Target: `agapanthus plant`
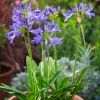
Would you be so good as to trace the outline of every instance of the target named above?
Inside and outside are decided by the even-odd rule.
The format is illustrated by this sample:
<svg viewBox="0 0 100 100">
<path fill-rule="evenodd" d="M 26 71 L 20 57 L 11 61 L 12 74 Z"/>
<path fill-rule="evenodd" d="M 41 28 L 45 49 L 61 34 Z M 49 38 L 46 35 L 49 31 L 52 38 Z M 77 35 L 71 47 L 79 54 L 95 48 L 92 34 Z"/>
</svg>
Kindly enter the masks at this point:
<svg viewBox="0 0 100 100">
<path fill-rule="evenodd" d="M 66 100 L 71 100 L 74 95 L 84 86 L 84 83 L 81 82 L 81 80 L 85 74 L 87 70 L 87 68 L 85 68 L 82 70 L 76 75 L 75 66 L 74 68 L 72 77 L 71 75 L 70 77 L 64 74 L 65 71 L 63 67 L 62 67 L 57 63 L 57 59 L 56 50 L 57 52 L 56 46 L 62 43 L 63 38 L 61 38 L 57 37 L 57 34 L 61 31 L 59 27 L 55 21 L 55 18 L 57 18 L 60 10 L 60 8 L 59 6 L 56 10 L 53 5 L 51 8 L 47 8 L 43 10 L 39 9 L 39 8 L 35 10 L 32 9 L 32 3 L 24 5 L 19 4 L 17 8 L 16 6 L 13 11 L 13 15 L 12 19 L 13 23 L 11 27 L 11 32 L 7 33 L 6 37 L 7 37 L 10 42 L 10 43 L 14 43 L 14 39 L 17 37 L 22 36 L 25 40 L 26 45 L 28 53 L 28 56 L 26 57 L 26 61 L 28 78 L 28 91 L 24 92 L 18 90 L 14 88 L 10 88 L 9 86 L 2 84 L 0 85 L 0 89 L 3 89 L 8 92 L 16 96 L 17 96 L 18 99 L 23 100 Z M 42 48 L 42 60 L 38 66 L 32 58 L 32 53 L 31 44 L 40 44 Z M 54 49 L 54 59 L 51 58 L 49 54 L 49 50 L 50 48 Z M 38 27 L 35 29 L 32 27 L 36 24 L 38 24 Z M 30 34 L 34 36 L 33 37 L 31 41 Z M 74 13 L 73 11 L 73 15 L 76 11 L 76 9 Z M 47 59 L 47 60 L 44 59 L 48 58 Z M 75 61 L 77 60 L 76 58 Z"/>
</svg>

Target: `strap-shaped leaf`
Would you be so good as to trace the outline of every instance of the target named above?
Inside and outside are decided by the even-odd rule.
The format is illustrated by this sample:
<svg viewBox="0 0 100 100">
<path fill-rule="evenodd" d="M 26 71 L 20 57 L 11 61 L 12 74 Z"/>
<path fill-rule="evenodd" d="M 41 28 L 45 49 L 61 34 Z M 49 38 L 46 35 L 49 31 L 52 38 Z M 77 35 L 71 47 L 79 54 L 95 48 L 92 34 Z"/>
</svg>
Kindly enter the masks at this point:
<svg viewBox="0 0 100 100">
<path fill-rule="evenodd" d="M 62 78 L 60 85 L 60 87 L 67 86 L 69 82 L 70 78 L 71 77 L 64 77 L 66 78 Z"/>
<path fill-rule="evenodd" d="M 84 86 L 88 83 L 86 82 L 82 83 L 78 83 L 75 87 L 72 92 L 72 94 L 76 94 L 77 93 L 84 88 Z"/>
<path fill-rule="evenodd" d="M 60 75 L 61 71 L 57 71 L 55 74 L 53 74 L 49 81 L 49 84 L 51 84 L 56 80 L 59 75 Z"/>
<path fill-rule="evenodd" d="M 25 100 L 26 97 L 24 93 L 16 89 L 11 87 L 4 84 L 0 84 L 0 89 L 9 93 L 16 96 L 21 100 Z"/>
<path fill-rule="evenodd" d="M 76 81 L 76 83 L 79 83 L 84 76 L 87 71 L 88 68 L 86 66 L 80 73 Z"/>
<path fill-rule="evenodd" d="M 62 94 L 67 93 L 65 92 L 69 92 L 76 86 L 74 85 L 69 85 L 71 86 L 67 86 L 59 89 L 53 93 L 52 93 L 51 97 L 55 97 L 56 96 L 57 97 L 61 95 Z"/>
<path fill-rule="evenodd" d="M 36 69 L 38 68 L 37 65 L 33 59 L 31 59 L 28 55 L 26 58 L 27 70 L 28 74 L 29 84 L 31 90 L 34 90 L 34 79 L 36 82 L 35 78 L 36 80 L 35 73 Z"/>
<path fill-rule="evenodd" d="M 34 67 L 35 66 L 36 68 L 37 65 L 35 61 L 28 56 L 27 55 L 26 60 L 27 65 L 30 65 L 28 66 Z"/>
</svg>

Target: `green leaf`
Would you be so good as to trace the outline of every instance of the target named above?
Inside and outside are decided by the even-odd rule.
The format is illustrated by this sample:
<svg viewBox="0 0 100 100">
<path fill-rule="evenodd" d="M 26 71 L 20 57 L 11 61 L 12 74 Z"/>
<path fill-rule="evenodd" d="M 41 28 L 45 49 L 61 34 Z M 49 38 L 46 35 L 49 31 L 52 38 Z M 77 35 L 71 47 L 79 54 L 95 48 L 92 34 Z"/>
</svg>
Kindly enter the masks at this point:
<svg viewBox="0 0 100 100">
<path fill-rule="evenodd" d="M 88 68 L 86 66 L 80 73 L 77 79 L 76 78 L 76 83 L 79 83 L 84 76 L 87 71 Z"/>
<path fill-rule="evenodd" d="M 41 76 L 44 77 L 44 65 L 42 61 L 39 65 Z"/>
<path fill-rule="evenodd" d="M 66 77 L 62 79 L 61 82 L 60 87 L 67 86 L 68 81 L 69 83 L 70 77 Z"/>
<path fill-rule="evenodd" d="M 69 92 L 76 86 L 74 85 L 69 85 L 71 86 L 67 86 L 59 89 L 53 93 L 52 93 L 51 97 L 53 97 L 57 96 L 57 97 L 61 95 L 62 94 L 67 93 L 65 92 Z"/>
<path fill-rule="evenodd" d="M 36 77 L 35 74 L 37 71 L 37 67 L 38 69 L 37 65 L 33 59 L 31 59 L 28 55 L 26 58 L 27 69 L 29 82 L 29 86 L 31 90 L 31 91 L 35 91 L 35 89 L 33 88 L 37 87 L 35 83 L 34 85 L 34 81 L 36 81 Z"/>
<path fill-rule="evenodd" d="M 26 58 L 26 62 L 28 66 L 32 67 L 36 67 L 37 65 L 35 61 L 28 56 Z"/>
<path fill-rule="evenodd" d="M 57 71 L 56 73 L 52 75 L 52 76 L 49 80 L 49 84 L 51 84 L 56 80 L 59 75 L 60 75 L 61 71 Z"/>
<path fill-rule="evenodd" d="M 83 87 L 88 83 L 86 82 L 84 83 L 78 83 L 73 90 L 72 93 L 74 95 L 77 93 L 79 93 L 77 92 L 83 89 Z"/>
<path fill-rule="evenodd" d="M 4 84 L 0 84 L 0 89 L 9 93 L 16 96 L 17 97 L 21 100 L 25 100 L 26 96 L 24 93 L 16 89 L 11 87 Z"/>
</svg>

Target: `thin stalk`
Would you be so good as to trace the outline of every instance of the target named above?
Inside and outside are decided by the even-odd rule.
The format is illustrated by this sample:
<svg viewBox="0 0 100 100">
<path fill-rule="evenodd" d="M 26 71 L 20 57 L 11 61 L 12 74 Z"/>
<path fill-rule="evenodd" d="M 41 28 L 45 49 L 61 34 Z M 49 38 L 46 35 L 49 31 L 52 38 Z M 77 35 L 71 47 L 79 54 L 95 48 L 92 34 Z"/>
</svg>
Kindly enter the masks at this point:
<svg viewBox="0 0 100 100">
<path fill-rule="evenodd" d="M 30 40 L 29 31 L 27 34 L 27 38 L 28 50 L 28 54 L 30 57 L 32 61 L 32 48 L 31 47 Z"/>
<path fill-rule="evenodd" d="M 48 82 L 49 80 L 49 66 L 50 68 L 49 63 L 50 63 L 49 60 L 49 46 L 47 44 L 47 50 L 48 62 Z"/>
<path fill-rule="evenodd" d="M 31 57 L 30 48 L 29 50 L 30 46 L 29 37 L 29 31 L 27 34 L 27 37 L 24 36 L 25 43 L 27 50 L 29 56 Z M 32 84 L 31 77 L 32 79 L 30 71 L 31 70 L 30 66 L 27 66 L 28 76 L 30 86 L 30 90 L 31 89 L 33 85 Z"/>
<path fill-rule="evenodd" d="M 85 36 L 83 28 L 81 22 L 79 25 L 81 30 L 83 43 L 83 46 L 86 48 Z"/>
<path fill-rule="evenodd" d="M 74 82 L 75 77 L 76 77 L 75 73 L 76 69 L 76 67 L 77 55 L 75 53 L 75 62 L 73 70 L 73 74 L 72 81 Z"/>
<path fill-rule="evenodd" d="M 55 66 L 55 72 L 59 71 L 58 70 L 57 59 L 57 49 L 55 45 L 54 50 L 54 54 Z M 59 86 L 59 78 L 57 78 L 57 82 L 56 80 L 55 84 L 57 90 Z"/>
<path fill-rule="evenodd" d="M 36 85 L 34 84 L 34 80 L 37 84 L 37 80 L 35 74 L 33 70 L 33 66 L 32 61 L 33 60 L 32 55 L 32 50 L 30 42 L 31 40 L 30 41 L 29 31 L 27 34 L 27 45 L 26 43 L 27 46 L 28 56 L 29 54 L 31 66 L 27 66 L 28 73 L 29 79 L 28 77 L 29 81 L 30 87 L 33 93 L 34 90 L 34 92 L 37 91 Z"/>
<path fill-rule="evenodd" d="M 49 81 L 49 51 L 48 40 L 46 40 L 45 44 L 46 56 L 48 60 L 47 59 L 48 65 L 46 66 L 47 68 L 47 84 Z"/>
<path fill-rule="evenodd" d="M 28 41 L 29 43 L 28 36 L 27 34 L 27 39 L 24 35 L 25 44 L 27 49 L 27 50 L 29 57 L 30 55 L 30 53 L 28 52 L 30 52 L 28 48 L 29 48 L 29 44 Z M 30 73 L 30 69 L 29 66 L 27 66 L 28 76 L 30 86 L 30 90 L 32 86 L 31 84 L 32 84 L 31 78 L 31 74 L 28 73 Z M 26 33 L 28 34 L 29 34 L 30 33 Z"/>
<path fill-rule="evenodd" d="M 47 77 L 47 84 L 49 82 L 49 75 L 48 72 L 49 72 L 49 69 L 48 68 L 49 68 L 49 63 L 48 66 L 45 66 L 45 60 L 44 60 L 44 57 L 45 57 L 45 50 L 46 50 L 46 52 L 48 57 L 48 61 L 49 61 L 49 52 L 47 48 L 47 44 L 46 44 L 43 46 L 43 44 L 41 46 L 42 47 L 42 61 L 43 61 L 43 66 L 44 66 L 44 74 L 45 74 L 45 71 L 47 72 L 46 77 Z M 46 92 L 46 97 L 44 97 L 41 99 L 46 100 L 46 98 L 48 94 L 49 85 L 47 89 L 47 92 Z M 47 70 L 45 70 L 45 68 L 47 68 Z M 44 48 L 46 49 L 44 50 Z M 44 47 L 45 46 L 45 47 Z M 46 64 L 47 65 L 47 64 Z"/>
<path fill-rule="evenodd" d="M 57 60 L 57 49 L 55 45 L 54 50 L 54 54 L 55 66 L 55 70 L 58 71 Z M 56 37 L 56 34 L 54 34 L 54 37 Z"/>
<path fill-rule="evenodd" d="M 42 52 L 42 56 L 43 66 L 44 64 L 44 59 L 45 53 L 44 49 L 43 44 L 41 44 Z"/>
<path fill-rule="evenodd" d="M 54 53 L 55 65 L 55 70 L 57 71 L 58 70 L 57 61 L 57 50 L 55 45 L 54 49 Z"/>
<path fill-rule="evenodd" d="M 79 33 L 78 31 L 75 37 L 76 42 L 75 47 L 75 55 L 74 53 L 75 60 L 73 69 L 73 73 L 72 80 L 74 84 L 74 80 L 76 76 L 75 71 L 76 73 L 76 65 L 78 52 L 78 47 L 81 43 L 80 30 L 79 26 L 78 29 Z"/>
<path fill-rule="evenodd" d="M 47 39 L 46 43 L 45 47 L 46 45 L 46 50 L 48 61 L 48 65 L 46 66 L 47 68 L 47 84 L 48 82 L 47 90 L 46 99 L 48 95 L 49 85 L 49 73 L 50 69 L 48 68 L 50 67 L 49 64 L 50 66 L 49 62 L 50 64 L 49 59 L 49 48 L 48 41 Z"/>
<path fill-rule="evenodd" d="M 28 47 L 28 43 L 26 37 L 24 36 L 25 43 L 27 51 L 29 52 Z"/>
<path fill-rule="evenodd" d="M 45 76 L 45 53 L 44 46 L 45 45 L 41 44 L 42 52 L 42 56 L 43 68 L 43 76 Z"/>
</svg>

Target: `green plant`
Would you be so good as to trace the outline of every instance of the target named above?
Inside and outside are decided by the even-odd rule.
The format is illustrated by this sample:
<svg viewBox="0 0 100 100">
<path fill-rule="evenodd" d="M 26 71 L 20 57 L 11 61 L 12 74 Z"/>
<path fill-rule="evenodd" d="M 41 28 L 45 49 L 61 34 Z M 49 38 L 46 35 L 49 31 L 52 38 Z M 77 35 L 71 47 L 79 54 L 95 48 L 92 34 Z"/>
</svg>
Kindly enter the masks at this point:
<svg viewBox="0 0 100 100">
<path fill-rule="evenodd" d="M 89 16 L 90 17 L 94 16 L 95 14 L 90 12 L 93 8 L 92 6 L 86 7 L 86 5 L 82 3 L 79 4 L 72 8 L 70 12 L 64 14 L 65 18 L 65 22 L 66 21 L 73 15 L 79 27 L 80 32 L 76 34 L 74 38 L 75 44 L 74 58 L 74 62 L 72 72 L 72 74 L 68 76 L 63 72 L 65 72 L 65 68 L 60 66 L 62 65 L 57 63 L 57 45 L 61 45 L 63 38 L 59 38 L 59 36 L 57 37 L 58 32 L 62 32 L 56 23 L 56 20 L 58 16 L 60 11 L 60 7 L 59 6 L 56 10 L 53 5 L 51 8 L 47 8 L 43 10 L 37 9 L 33 11 L 32 9 L 32 5 L 31 4 L 23 6 L 24 5 L 18 5 L 18 8 L 14 8 L 13 12 L 13 16 L 12 18 L 13 20 L 12 31 L 8 33 L 7 34 L 6 36 L 10 42 L 11 43 L 13 43 L 16 36 L 17 37 L 21 36 L 24 38 L 28 53 L 28 57 L 27 55 L 26 60 L 28 79 L 28 90 L 24 92 L 21 91 L 3 84 L 0 85 L 0 89 L 4 90 L 16 96 L 17 96 L 18 99 L 23 100 L 71 100 L 74 95 L 78 93 L 78 91 L 82 89 L 87 82 L 83 83 L 82 80 L 86 73 L 88 68 L 86 67 L 82 68 L 77 74 L 76 65 L 77 63 L 79 46 L 82 45 L 86 50 L 87 44 L 86 46 L 84 32 L 82 28 L 82 16 L 85 14 Z M 36 44 L 40 44 L 41 46 L 42 56 L 42 60 L 38 66 L 32 58 L 32 51 L 30 42 Z M 52 47 L 54 54 L 54 58 L 50 58 L 50 50 Z M 38 23 L 38 28 L 33 29 L 34 24 Z M 31 40 L 30 35 L 31 32 L 31 36 L 33 33 L 35 37 Z"/>
</svg>

